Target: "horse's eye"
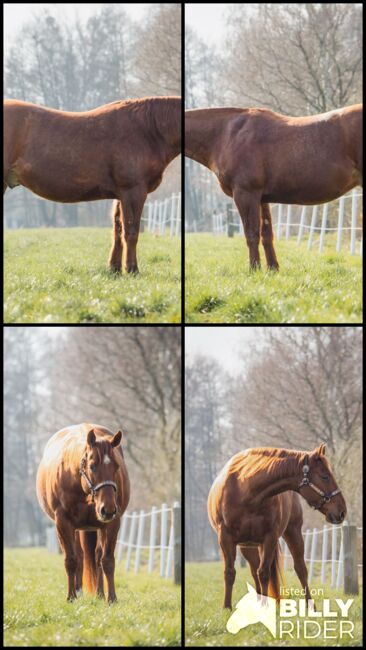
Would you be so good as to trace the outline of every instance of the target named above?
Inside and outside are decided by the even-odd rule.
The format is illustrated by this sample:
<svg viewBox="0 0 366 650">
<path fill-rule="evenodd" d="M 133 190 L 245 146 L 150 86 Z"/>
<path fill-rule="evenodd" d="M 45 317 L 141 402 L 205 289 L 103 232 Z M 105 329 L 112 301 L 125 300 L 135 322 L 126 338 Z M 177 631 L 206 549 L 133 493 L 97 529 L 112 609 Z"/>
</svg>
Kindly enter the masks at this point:
<svg viewBox="0 0 366 650">
<path fill-rule="evenodd" d="M 327 475 L 322 475 L 321 478 L 326 481 L 330 480 L 329 479 L 329 476 Z"/>
<path fill-rule="evenodd" d="M 93 464 L 90 465 L 90 470 L 94 472 L 96 468 L 97 467 Z"/>
</svg>

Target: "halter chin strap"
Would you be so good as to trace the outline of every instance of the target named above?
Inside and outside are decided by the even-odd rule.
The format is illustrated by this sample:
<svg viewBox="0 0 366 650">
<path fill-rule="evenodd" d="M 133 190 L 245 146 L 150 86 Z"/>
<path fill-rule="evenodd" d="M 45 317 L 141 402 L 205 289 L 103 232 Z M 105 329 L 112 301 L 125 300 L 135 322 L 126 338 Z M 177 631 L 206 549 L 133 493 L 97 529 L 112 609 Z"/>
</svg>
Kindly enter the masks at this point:
<svg viewBox="0 0 366 650">
<path fill-rule="evenodd" d="M 92 500 L 94 503 L 95 494 L 96 496 L 97 491 L 103 487 L 108 486 L 112 486 L 117 493 L 117 484 L 112 481 L 105 481 L 95 485 L 91 482 L 84 470 L 86 463 L 86 459 L 84 456 L 81 460 L 79 470 L 79 474 L 84 478 L 87 483 L 89 488 L 92 495 Z"/>
<path fill-rule="evenodd" d="M 331 498 L 342 492 L 341 491 L 340 488 L 330 493 L 326 493 L 321 490 L 317 487 L 310 481 L 309 474 L 310 469 L 309 464 L 309 457 L 307 454 L 305 457 L 304 464 L 302 468 L 303 472 L 303 478 L 299 485 L 299 489 L 304 486 L 307 486 L 311 488 L 318 494 L 322 497 L 321 503 L 317 506 L 310 506 L 314 509 L 321 509 L 324 504 L 330 502 Z"/>
</svg>

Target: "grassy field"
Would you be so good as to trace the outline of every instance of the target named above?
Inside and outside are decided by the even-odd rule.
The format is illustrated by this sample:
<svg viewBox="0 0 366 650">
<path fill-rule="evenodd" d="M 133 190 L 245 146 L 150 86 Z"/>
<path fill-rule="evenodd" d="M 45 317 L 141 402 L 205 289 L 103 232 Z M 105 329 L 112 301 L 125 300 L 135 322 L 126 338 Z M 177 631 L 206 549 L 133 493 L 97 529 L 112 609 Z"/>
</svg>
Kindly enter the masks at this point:
<svg viewBox="0 0 366 650">
<path fill-rule="evenodd" d="M 224 589 L 223 574 L 223 563 L 189 563 L 185 565 L 185 645 L 190 646 L 255 646 L 259 647 L 270 646 L 311 646 L 315 647 L 362 646 L 362 599 L 361 595 L 353 597 L 344 595 L 342 591 L 332 590 L 329 586 L 324 586 L 324 596 L 320 599 L 314 598 L 316 606 L 320 609 L 322 598 L 331 598 L 331 605 L 337 597 L 342 599 L 355 598 L 350 610 L 350 618 L 355 626 L 353 639 L 347 637 L 332 639 L 319 637 L 312 639 L 295 638 L 292 640 L 287 636 L 276 641 L 266 627 L 260 623 L 253 625 L 241 630 L 235 635 L 226 631 L 226 624 L 231 612 L 222 609 Z M 233 606 L 237 603 L 247 591 L 246 580 L 253 585 L 250 571 L 245 568 L 237 568 L 236 579 L 233 592 Z M 287 571 L 286 576 L 286 586 L 300 588 L 299 581 Z M 313 580 L 310 588 L 320 587 L 319 581 Z M 298 616 L 292 621 L 302 620 Z"/>
<path fill-rule="evenodd" d="M 179 323 L 181 319 L 181 295 L 180 238 L 156 237 L 147 233 L 141 234 L 137 250 L 140 272 L 138 276 L 112 274 L 106 266 L 111 242 L 111 230 L 106 228 L 83 228 L 51 229 L 5 231 L 4 258 L 5 283 L 4 288 L 5 301 L 4 316 L 7 323 Z"/>
<path fill-rule="evenodd" d="M 280 273 L 266 272 L 265 268 L 254 273 L 248 273 L 248 250 L 243 238 L 238 236 L 232 239 L 225 236 L 215 236 L 211 234 L 192 234 L 186 236 L 185 251 L 185 319 L 187 323 L 362 323 L 362 258 L 358 255 L 352 256 L 348 253 L 336 254 L 334 245 L 326 247 L 325 252 L 308 251 L 305 243 L 299 246 L 293 241 L 276 241 L 276 250 L 280 265 Z M 261 249 L 262 266 L 264 266 L 264 255 Z"/>
<path fill-rule="evenodd" d="M 118 602 L 109 607 L 105 602 L 86 594 L 72 603 L 66 603 L 66 576 L 61 555 L 50 554 L 44 549 L 5 549 L 5 571 L 4 646 L 19 646 L 72 647 L 77 646 L 104 647 L 135 646 L 179 646 L 181 642 L 181 622 L 180 589 L 170 580 L 161 579 L 157 574 L 140 573 L 136 577 L 132 572 L 126 573 L 121 564 L 116 567 L 116 589 Z"/>
</svg>

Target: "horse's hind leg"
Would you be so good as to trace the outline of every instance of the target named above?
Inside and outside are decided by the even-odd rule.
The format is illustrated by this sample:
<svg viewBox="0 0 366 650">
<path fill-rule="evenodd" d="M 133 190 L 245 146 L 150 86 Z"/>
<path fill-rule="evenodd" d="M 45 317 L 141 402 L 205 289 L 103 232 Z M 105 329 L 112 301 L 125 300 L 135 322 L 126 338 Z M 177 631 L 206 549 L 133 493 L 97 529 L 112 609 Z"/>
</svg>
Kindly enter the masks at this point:
<svg viewBox="0 0 366 650">
<path fill-rule="evenodd" d="M 77 595 L 82 594 L 82 585 L 83 563 L 83 551 L 81 546 L 79 533 L 77 530 L 75 533 L 75 547 L 77 560 L 77 564 L 75 580 L 75 587 Z"/>
<path fill-rule="evenodd" d="M 122 243 L 122 210 L 120 201 L 114 201 L 113 206 L 113 212 L 112 216 L 113 222 L 113 238 L 112 247 L 109 258 L 109 265 L 111 269 L 116 272 L 120 272 L 122 263 L 122 254 L 123 250 Z"/>
<path fill-rule="evenodd" d="M 250 547 L 240 546 L 240 551 L 243 557 L 248 561 L 255 584 L 257 594 L 261 593 L 259 580 L 258 577 L 258 570 L 260 562 L 259 552 L 257 547 Z"/>
<path fill-rule="evenodd" d="M 101 561 L 102 557 L 102 547 L 101 534 L 99 530 L 98 532 L 97 543 L 95 552 L 97 572 L 97 588 L 96 590 L 97 596 L 103 599 L 105 598 L 104 591 L 103 573 Z"/>
<path fill-rule="evenodd" d="M 224 604 L 222 607 L 232 609 L 232 591 L 235 579 L 236 573 L 235 567 L 236 547 L 229 532 L 227 530 L 223 523 L 219 525 L 218 534 L 218 539 L 223 554 L 225 567 L 224 571 L 225 589 Z"/>
<path fill-rule="evenodd" d="M 270 208 L 269 204 L 263 203 L 261 206 L 261 236 L 262 242 L 265 252 L 267 264 L 268 268 L 274 270 L 278 270 L 279 266 L 273 244 L 273 235 L 272 220 Z"/>
<path fill-rule="evenodd" d="M 121 191 L 120 199 L 122 206 L 122 220 L 124 245 L 126 248 L 125 268 L 128 273 L 138 273 L 138 268 L 136 250 L 139 232 L 141 216 L 143 208 L 147 195 L 146 187 L 141 186 L 136 186 L 128 190 Z"/>
</svg>

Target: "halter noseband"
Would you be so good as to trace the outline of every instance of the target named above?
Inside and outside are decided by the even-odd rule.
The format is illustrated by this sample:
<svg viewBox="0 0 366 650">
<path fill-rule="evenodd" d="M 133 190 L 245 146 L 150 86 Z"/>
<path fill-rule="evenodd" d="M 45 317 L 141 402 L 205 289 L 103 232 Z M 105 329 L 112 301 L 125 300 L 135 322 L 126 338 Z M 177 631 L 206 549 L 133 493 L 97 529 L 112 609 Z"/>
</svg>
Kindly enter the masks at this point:
<svg viewBox="0 0 366 650">
<path fill-rule="evenodd" d="M 116 493 L 117 491 L 117 484 L 112 481 L 105 481 L 98 484 L 94 486 L 87 475 L 84 470 L 86 462 L 86 457 L 82 457 L 80 464 L 79 473 L 86 481 L 91 492 L 92 496 L 93 503 L 96 494 L 98 490 L 105 486 L 109 485 L 113 487 Z"/>
<path fill-rule="evenodd" d="M 330 502 L 331 498 L 342 492 L 338 489 L 328 494 L 321 490 L 312 483 L 309 478 L 309 473 L 310 469 L 309 464 L 309 458 L 306 454 L 304 464 L 302 468 L 303 470 L 303 478 L 299 485 L 299 488 L 306 486 L 310 487 L 322 497 L 322 500 L 319 506 L 310 506 L 314 509 L 321 509 L 324 504 Z"/>
</svg>

